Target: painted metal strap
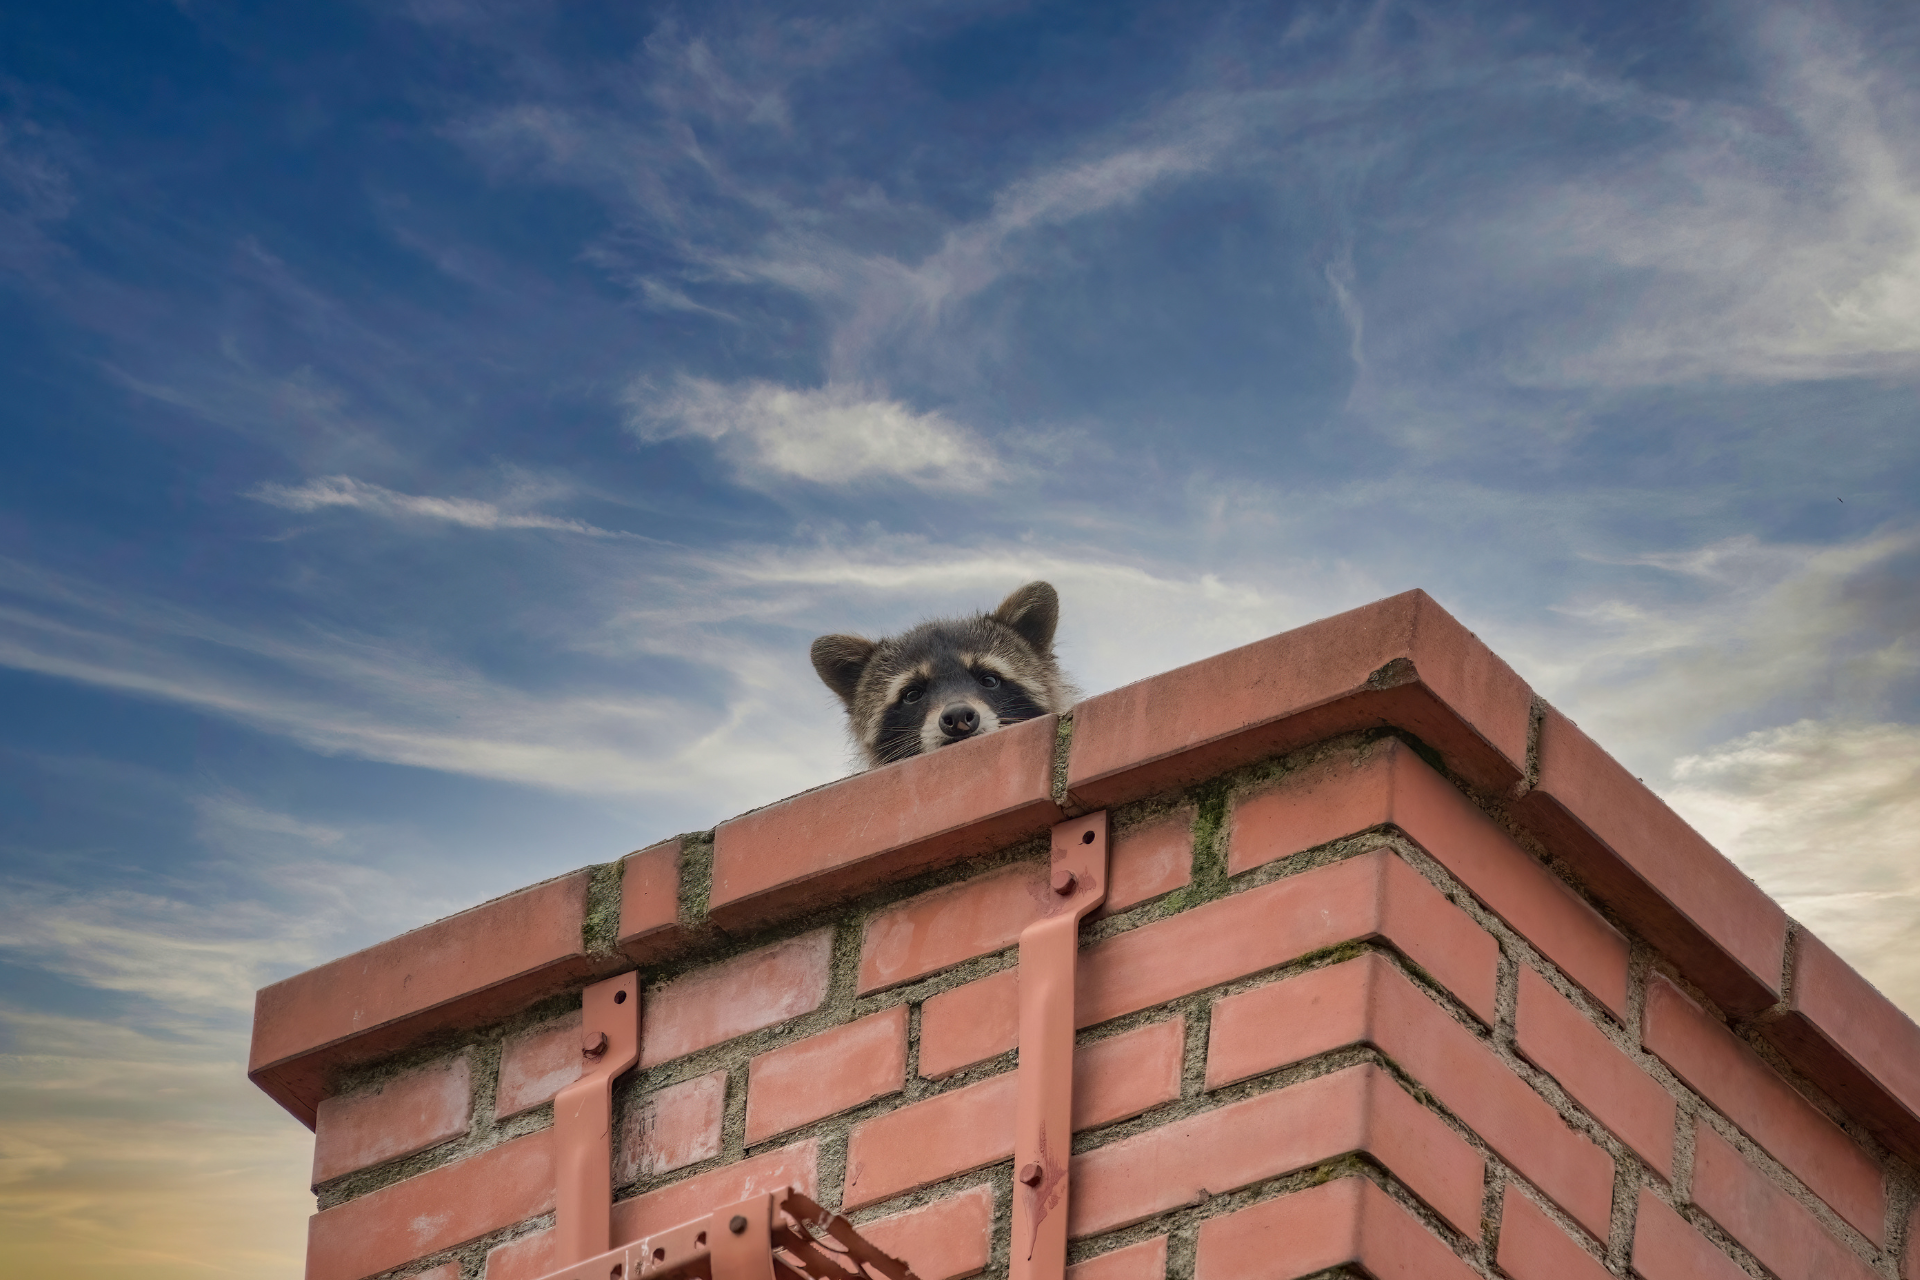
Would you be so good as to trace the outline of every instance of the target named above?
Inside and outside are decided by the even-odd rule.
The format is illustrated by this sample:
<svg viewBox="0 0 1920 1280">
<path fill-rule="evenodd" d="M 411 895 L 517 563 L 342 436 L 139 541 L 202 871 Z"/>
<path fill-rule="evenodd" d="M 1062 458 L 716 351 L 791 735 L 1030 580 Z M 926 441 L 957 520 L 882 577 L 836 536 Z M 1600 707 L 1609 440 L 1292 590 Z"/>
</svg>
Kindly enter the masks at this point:
<svg viewBox="0 0 1920 1280">
<path fill-rule="evenodd" d="M 555 1100 L 556 1238 L 558 1256 L 569 1265 L 604 1254 L 611 1246 L 612 1089 L 615 1078 L 638 1063 L 640 1031 L 640 992 L 638 972 L 631 972 L 588 986 L 583 993 L 582 1072 L 578 1080 L 562 1088 Z"/>
<path fill-rule="evenodd" d="M 845 1218 L 823 1208 L 793 1186 L 716 1208 L 710 1213 L 552 1272 L 543 1280 L 918 1280 L 903 1262 L 874 1248 Z"/>
<path fill-rule="evenodd" d="M 1103 810 L 1053 827 L 1048 913 L 1021 932 L 1019 959 L 1019 1045 L 1010 1280 L 1062 1280 L 1066 1263 L 1076 979 L 1080 921 L 1106 899 L 1108 875 L 1108 820 Z"/>
</svg>

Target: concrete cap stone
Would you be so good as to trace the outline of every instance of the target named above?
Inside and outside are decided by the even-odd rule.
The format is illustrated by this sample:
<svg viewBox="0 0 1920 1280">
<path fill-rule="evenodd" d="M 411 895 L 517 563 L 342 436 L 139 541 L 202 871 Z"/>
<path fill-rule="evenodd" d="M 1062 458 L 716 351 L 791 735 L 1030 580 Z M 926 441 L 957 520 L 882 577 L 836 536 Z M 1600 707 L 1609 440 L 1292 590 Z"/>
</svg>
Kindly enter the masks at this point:
<svg viewBox="0 0 1920 1280">
<path fill-rule="evenodd" d="M 1056 717 L 1047 716 L 1011 726 L 973 741 L 864 772 L 722 823 L 716 830 L 709 915 L 722 928 L 736 929 L 787 916 L 841 894 L 866 891 L 928 867 L 997 848 L 1047 829 L 1063 816 L 1051 796 Z"/>
<path fill-rule="evenodd" d="M 257 996 L 248 1077 L 311 1129 L 319 1101 L 332 1093 L 330 1077 L 341 1067 L 378 1058 L 436 1032 L 480 1024 L 614 969 L 616 961 L 587 953 L 582 928 L 591 873 L 584 869 L 491 901 L 261 989 Z"/>
<path fill-rule="evenodd" d="M 1422 592 L 1410 591 L 1088 699 L 1075 709 L 1068 792 L 1078 811 L 1091 810 L 1206 778 L 1227 769 L 1350 730 L 1390 725 L 1410 731 L 1441 753 L 1451 767 L 1488 791 L 1505 792 L 1522 780 L 1526 766 L 1532 699 L 1530 689 L 1488 648 Z"/>
</svg>

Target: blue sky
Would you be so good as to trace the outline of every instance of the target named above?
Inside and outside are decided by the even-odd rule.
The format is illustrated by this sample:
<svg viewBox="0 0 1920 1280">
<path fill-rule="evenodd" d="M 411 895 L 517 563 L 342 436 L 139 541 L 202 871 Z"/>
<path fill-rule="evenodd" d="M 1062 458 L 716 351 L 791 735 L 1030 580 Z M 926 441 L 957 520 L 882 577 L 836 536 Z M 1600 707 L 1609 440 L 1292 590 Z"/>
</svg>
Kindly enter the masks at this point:
<svg viewBox="0 0 1920 1280">
<path fill-rule="evenodd" d="M 1060 586 L 1063 658 L 1090 693 L 1415 585 L 1426 588 L 1910 1010 L 1920 1006 L 1920 254 L 1920 10 L 1901 4 L 1233 4 L 552 5 L 481 0 L 235 6 L 17 3 L 0 11 L 0 1241 L 10 1271 L 94 1274 L 136 1260 L 159 1277 L 299 1273 L 308 1136 L 241 1079 L 253 988 L 455 909 L 837 776 L 851 760 L 834 705 L 804 657 L 813 636 L 987 605 L 1032 576 Z"/>
</svg>

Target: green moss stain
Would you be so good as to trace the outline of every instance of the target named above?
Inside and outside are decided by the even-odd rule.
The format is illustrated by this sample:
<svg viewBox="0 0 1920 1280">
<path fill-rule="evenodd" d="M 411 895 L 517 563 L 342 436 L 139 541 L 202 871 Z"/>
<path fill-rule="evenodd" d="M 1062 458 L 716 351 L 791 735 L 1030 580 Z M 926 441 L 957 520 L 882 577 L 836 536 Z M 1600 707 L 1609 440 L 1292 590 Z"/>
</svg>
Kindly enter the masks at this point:
<svg viewBox="0 0 1920 1280">
<path fill-rule="evenodd" d="M 1073 734 L 1073 720 L 1071 711 L 1060 714 L 1056 726 L 1056 738 L 1053 751 L 1050 796 L 1055 804 L 1063 806 L 1067 803 L 1067 788 L 1069 775 L 1070 751 Z"/>
<path fill-rule="evenodd" d="M 593 866 L 588 886 L 586 908 L 582 924 L 582 949 L 591 955 L 611 956 L 617 943 L 621 903 L 621 883 L 626 860 L 622 859 L 611 863 Z"/>
<path fill-rule="evenodd" d="M 690 928 L 696 928 L 706 923 L 712 885 L 713 867 L 714 833 L 708 831 L 683 835 L 681 841 L 678 913 L 680 924 Z"/>
<path fill-rule="evenodd" d="M 1204 783 L 1189 794 L 1196 809 L 1192 827 L 1193 853 L 1190 883 L 1166 896 L 1164 909 L 1169 913 L 1186 910 L 1222 896 L 1227 889 L 1227 833 L 1230 785 L 1225 779 Z"/>
</svg>

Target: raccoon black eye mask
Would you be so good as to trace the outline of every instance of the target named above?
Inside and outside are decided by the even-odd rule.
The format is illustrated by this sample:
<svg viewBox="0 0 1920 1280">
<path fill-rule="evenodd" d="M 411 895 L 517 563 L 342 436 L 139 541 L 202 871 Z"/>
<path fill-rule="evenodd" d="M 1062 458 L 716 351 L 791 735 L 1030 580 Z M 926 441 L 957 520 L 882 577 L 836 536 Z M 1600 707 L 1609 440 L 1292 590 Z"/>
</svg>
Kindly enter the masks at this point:
<svg viewBox="0 0 1920 1280">
<path fill-rule="evenodd" d="M 811 645 L 814 670 L 846 706 L 850 730 L 870 768 L 967 740 L 1016 722 L 1067 709 L 1078 694 L 1061 672 L 1051 648 L 1060 610 L 1057 593 L 1047 582 L 1032 582 L 1011 593 L 993 612 L 924 622 L 900 635 L 876 641 L 853 635 L 823 635 Z"/>
</svg>

